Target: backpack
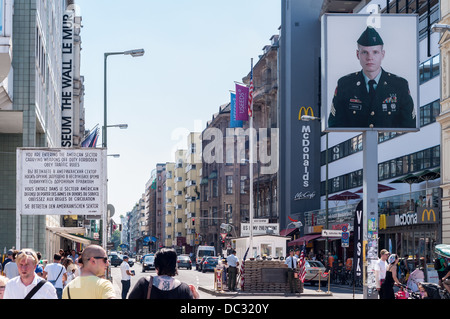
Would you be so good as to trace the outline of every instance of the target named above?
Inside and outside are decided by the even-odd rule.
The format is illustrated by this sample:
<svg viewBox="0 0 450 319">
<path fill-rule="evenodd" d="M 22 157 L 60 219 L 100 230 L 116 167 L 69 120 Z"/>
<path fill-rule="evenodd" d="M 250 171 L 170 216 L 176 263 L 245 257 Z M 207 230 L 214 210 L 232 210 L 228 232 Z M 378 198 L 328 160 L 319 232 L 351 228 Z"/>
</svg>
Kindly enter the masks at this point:
<svg viewBox="0 0 450 319">
<path fill-rule="evenodd" d="M 434 264 L 434 269 L 436 270 L 440 270 L 442 268 L 441 261 L 440 257 L 439 257 L 435 259 Z"/>
</svg>

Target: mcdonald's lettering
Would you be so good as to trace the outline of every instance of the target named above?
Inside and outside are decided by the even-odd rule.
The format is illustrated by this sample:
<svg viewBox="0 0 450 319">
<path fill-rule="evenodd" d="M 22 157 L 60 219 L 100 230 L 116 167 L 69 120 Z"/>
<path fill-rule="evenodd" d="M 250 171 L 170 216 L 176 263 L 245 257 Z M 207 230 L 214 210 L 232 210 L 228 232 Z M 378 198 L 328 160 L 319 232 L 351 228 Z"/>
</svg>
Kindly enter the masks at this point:
<svg viewBox="0 0 450 319">
<path fill-rule="evenodd" d="M 403 214 L 395 215 L 395 226 L 399 226 L 412 225 L 417 224 L 417 213 L 406 213 L 408 214 Z"/>
<path fill-rule="evenodd" d="M 312 108 L 313 107 L 301 107 L 299 113 L 299 118 L 297 119 L 302 120 L 302 116 L 305 115 L 314 117 L 314 112 Z"/>
<path fill-rule="evenodd" d="M 425 214 L 427 214 L 427 221 L 431 221 L 431 212 L 433 215 L 433 219 L 434 223 L 436 220 L 436 215 L 433 209 L 424 209 L 422 215 L 422 222 L 425 222 Z"/>
<path fill-rule="evenodd" d="M 310 149 L 309 144 L 310 146 L 310 139 L 309 141 L 311 129 L 310 126 L 303 126 L 302 129 L 303 136 L 302 137 L 303 162 L 303 166 L 304 170 L 302 173 L 303 187 L 307 188 L 308 187 L 310 186 L 310 182 L 309 184 L 310 178 Z"/>
</svg>

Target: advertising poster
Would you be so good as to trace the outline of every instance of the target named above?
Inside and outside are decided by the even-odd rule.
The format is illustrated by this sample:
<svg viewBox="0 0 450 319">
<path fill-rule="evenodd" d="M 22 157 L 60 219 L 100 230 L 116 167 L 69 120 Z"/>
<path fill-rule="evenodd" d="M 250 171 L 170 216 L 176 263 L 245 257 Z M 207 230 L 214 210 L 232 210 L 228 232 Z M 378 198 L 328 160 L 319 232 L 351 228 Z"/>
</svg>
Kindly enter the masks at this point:
<svg viewBox="0 0 450 319">
<path fill-rule="evenodd" d="M 412 15 L 390 14 L 386 15 L 334 14 L 327 14 L 322 17 L 322 98 L 323 129 L 328 132 L 337 131 L 364 131 L 369 130 L 402 132 L 417 131 L 419 126 L 418 115 L 419 94 L 418 73 L 418 16 Z"/>
</svg>

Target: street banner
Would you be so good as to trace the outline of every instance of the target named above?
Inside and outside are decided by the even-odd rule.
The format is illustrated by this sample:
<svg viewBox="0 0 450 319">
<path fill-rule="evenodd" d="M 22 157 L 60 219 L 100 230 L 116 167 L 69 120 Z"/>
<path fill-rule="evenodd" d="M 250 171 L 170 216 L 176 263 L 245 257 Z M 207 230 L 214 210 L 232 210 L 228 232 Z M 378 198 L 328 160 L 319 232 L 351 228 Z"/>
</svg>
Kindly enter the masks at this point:
<svg viewBox="0 0 450 319">
<path fill-rule="evenodd" d="M 241 121 L 249 121 L 248 106 L 249 89 L 247 86 L 236 83 L 236 120 Z"/>
<path fill-rule="evenodd" d="M 106 210 L 106 150 L 89 148 L 77 149 L 70 149 L 66 148 L 56 149 L 22 148 L 17 150 L 17 213 L 23 215 L 102 215 Z"/>
<path fill-rule="evenodd" d="M 363 231 L 363 201 L 361 200 L 357 206 L 355 211 L 354 224 L 354 254 L 353 261 L 354 279 L 356 282 L 358 278 L 362 278 L 363 272 Z"/>
<path fill-rule="evenodd" d="M 243 121 L 237 121 L 236 118 L 236 94 L 231 92 L 230 95 L 230 128 L 242 128 L 243 126 Z"/>
</svg>

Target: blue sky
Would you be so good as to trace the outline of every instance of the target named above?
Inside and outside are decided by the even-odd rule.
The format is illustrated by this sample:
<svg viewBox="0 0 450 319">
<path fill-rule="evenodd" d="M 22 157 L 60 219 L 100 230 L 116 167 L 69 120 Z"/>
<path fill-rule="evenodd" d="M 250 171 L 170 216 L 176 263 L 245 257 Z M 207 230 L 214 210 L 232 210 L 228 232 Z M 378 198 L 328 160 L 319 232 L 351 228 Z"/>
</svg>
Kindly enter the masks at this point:
<svg viewBox="0 0 450 319">
<path fill-rule="evenodd" d="M 281 0 L 133 0 L 127 1 L 107 0 L 77 0 L 83 20 L 81 33 L 82 45 L 81 72 L 85 79 L 86 129 L 93 128 L 96 124 L 103 125 L 103 57 L 105 52 L 118 52 L 142 48 L 146 51 L 145 56 L 137 58 L 129 56 L 112 56 L 108 58 L 108 125 L 127 123 L 130 127 L 126 130 L 108 128 L 108 154 L 121 154 L 119 159 L 108 158 L 108 202 L 115 206 L 115 220 L 119 221 L 118 216 L 130 211 L 145 190 L 145 185 L 157 163 L 173 162 L 175 149 L 186 148 L 187 132 L 205 129 L 206 123 L 221 105 L 229 101 L 229 90 L 234 90 L 234 81 L 240 81 L 249 73 L 251 57 L 256 62 L 264 46 L 270 43 L 270 37 L 278 32 L 281 21 Z"/>
</svg>

